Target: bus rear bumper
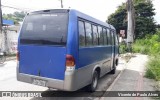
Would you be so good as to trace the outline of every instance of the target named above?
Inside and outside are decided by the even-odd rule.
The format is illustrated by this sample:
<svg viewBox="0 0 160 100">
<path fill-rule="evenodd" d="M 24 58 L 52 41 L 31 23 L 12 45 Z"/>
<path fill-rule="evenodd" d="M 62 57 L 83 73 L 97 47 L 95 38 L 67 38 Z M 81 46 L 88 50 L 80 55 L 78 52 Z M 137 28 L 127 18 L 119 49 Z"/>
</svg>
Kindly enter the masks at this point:
<svg viewBox="0 0 160 100">
<path fill-rule="evenodd" d="M 42 77 L 31 75 L 20 73 L 18 73 L 17 76 L 17 80 L 23 82 L 29 83 L 33 84 L 33 79 L 42 80 L 46 82 L 45 87 L 53 88 L 61 90 L 65 89 L 63 87 L 64 81 L 62 80 L 53 79 Z"/>
<path fill-rule="evenodd" d="M 69 91 L 76 91 L 77 89 L 76 90 L 74 83 L 73 85 L 74 76 L 74 72 L 66 72 L 65 79 L 63 80 L 54 79 L 38 76 L 32 75 L 21 73 L 20 74 L 17 66 L 17 80 L 19 81 L 28 83 L 33 84 L 33 80 L 35 79 L 40 80 L 42 80 L 46 82 L 45 87 L 56 89 L 60 90 Z"/>
</svg>

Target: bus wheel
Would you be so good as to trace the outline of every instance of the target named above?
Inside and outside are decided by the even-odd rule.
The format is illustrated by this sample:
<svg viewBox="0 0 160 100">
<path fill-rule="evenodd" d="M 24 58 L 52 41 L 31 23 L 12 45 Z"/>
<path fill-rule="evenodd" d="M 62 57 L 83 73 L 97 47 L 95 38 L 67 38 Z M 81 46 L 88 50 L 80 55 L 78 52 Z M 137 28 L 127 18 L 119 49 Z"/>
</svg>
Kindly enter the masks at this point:
<svg viewBox="0 0 160 100">
<path fill-rule="evenodd" d="M 113 67 L 113 68 L 110 72 L 111 74 L 115 74 L 116 72 L 116 64 L 114 62 Z"/>
<path fill-rule="evenodd" d="M 93 73 L 92 82 L 88 87 L 89 92 L 94 92 L 96 89 L 98 84 L 98 80 L 99 76 L 97 71 L 96 71 Z"/>
</svg>

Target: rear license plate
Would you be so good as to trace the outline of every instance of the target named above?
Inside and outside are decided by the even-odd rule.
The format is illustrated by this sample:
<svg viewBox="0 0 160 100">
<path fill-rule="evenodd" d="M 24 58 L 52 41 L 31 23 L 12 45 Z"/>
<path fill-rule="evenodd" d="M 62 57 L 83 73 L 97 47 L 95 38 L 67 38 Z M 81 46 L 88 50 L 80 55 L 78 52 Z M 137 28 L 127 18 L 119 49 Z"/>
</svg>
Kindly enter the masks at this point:
<svg viewBox="0 0 160 100">
<path fill-rule="evenodd" d="M 37 79 L 33 79 L 33 80 L 32 84 L 36 85 L 43 86 L 45 87 L 46 85 L 46 81 Z"/>
</svg>

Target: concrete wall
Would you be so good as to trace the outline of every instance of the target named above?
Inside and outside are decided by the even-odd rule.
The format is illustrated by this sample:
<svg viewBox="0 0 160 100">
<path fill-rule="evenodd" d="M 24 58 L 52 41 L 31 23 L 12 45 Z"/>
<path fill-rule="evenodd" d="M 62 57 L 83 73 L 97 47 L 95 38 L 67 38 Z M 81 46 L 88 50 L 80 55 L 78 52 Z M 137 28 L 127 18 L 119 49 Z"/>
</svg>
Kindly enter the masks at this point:
<svg viewBox="0 0 160 100">
<path fill-rule="evenodd" d="M 7 27 L 7 44 L 5 43 L 4 36 L 4 32 L 1 34 L 0 35 L 1 39 L 0 37 L 0 42 L 2 51 L 5 51 L 6 50 L 5 47 L 9 48 L 8 49 L 8 53 L 10 54 L 14 54 L 18 51 L 17 50 L 18 39 L 20 26 L 11 26 Z"/>
</svg>

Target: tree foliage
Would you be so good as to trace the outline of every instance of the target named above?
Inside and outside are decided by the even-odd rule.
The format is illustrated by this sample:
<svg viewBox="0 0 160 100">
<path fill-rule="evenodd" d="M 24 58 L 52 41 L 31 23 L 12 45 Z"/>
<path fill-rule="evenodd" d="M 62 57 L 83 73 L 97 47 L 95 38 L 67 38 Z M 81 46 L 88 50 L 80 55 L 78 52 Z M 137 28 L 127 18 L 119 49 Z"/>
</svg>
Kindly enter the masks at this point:
<svg viewBox="0 0 160 100">
<path fill-rule="evenodd" d="M 135 11 L 135 25 L 136 23 L 135 30 L 135 34 L 136 38 L 142 38 L 147 34 L 154 34 L 156 31 L 156 27 L 155 22 L 153 17 L 155 14 L 152 2 L 151 0 L 133 0 Z M 118 9 L 114 12 L 116 13 L 111 14 L 108 18 L 107 22 L 113 25 L 114 25 L 117 30 L 118 33 L 121 30 L 126 30 L 127 32 L 127 12 L 126 5 L 124 2 L 122 5 L 118 7 Z"/>
<path fill-rule="evenodd" d="M 24 16 L 25 18 L 26 12 L 22 12 L 24 11 L 20 12 L 15 12 L 12 14 L 3 14 L 3 19 L 13 20 L 14 22 L 14 24 L 19 24 L 17 23 L 23 21 Z"/>
</svg>

